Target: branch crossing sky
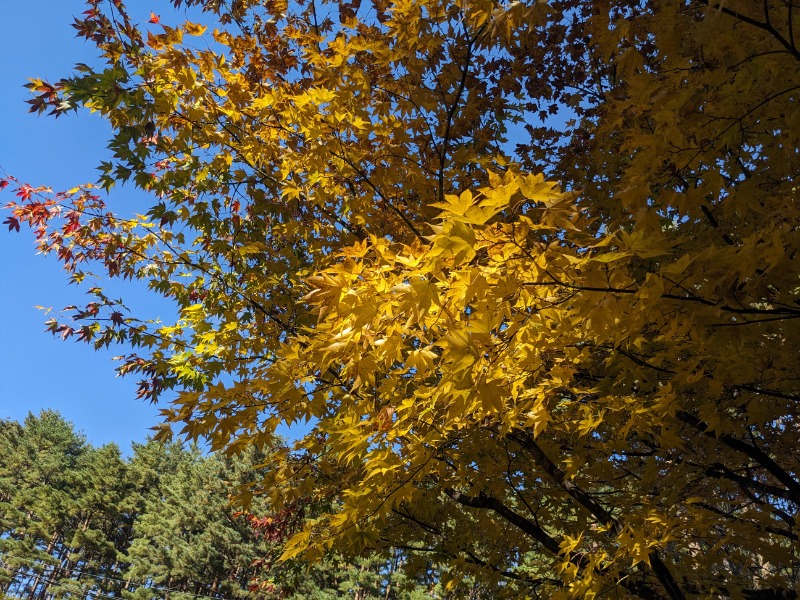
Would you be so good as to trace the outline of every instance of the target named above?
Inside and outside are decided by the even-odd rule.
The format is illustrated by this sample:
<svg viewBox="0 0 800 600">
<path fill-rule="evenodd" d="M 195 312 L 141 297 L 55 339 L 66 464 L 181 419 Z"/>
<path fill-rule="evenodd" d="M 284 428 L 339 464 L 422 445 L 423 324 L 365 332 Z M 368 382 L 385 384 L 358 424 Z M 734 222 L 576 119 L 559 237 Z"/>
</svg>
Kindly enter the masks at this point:
<svg viewBox="0 0 800 600">
<path fill-rule="evenodd" d="M 135 399 L 136 378 L 122 379 L 115 376 L 112 357 L 126 352 L 124 347 L 97 352 L 85 344 L 57 339 L 44 331 L 45 314 L 36 305 L 58 309 L 83 300 L 83 290 L 66 284 L 66 276 L 53 259 L 36 255 L 31 231 L 11 232 L 4 230 L 0 232 L 0 274 L 4 289 L 0 297 L 0 308 L 4 317 L 0 337 L 0 418 L 23 419 L 29 410 L 37 413 L 44 408 L 57 409 L 95 444 L 117 442 L 125 452 L 131 441 L 143 441 L 157 421 L 158 408 Z M 94 47 L 74 37 L 73 18 L 87 8 L 81 0 L 27 0 L 23 2 L 0 2 L 0 22 L 5 23 L 0 45 L 0 169 L 32 185 L 46 185 L 58 190 L 97 180 L 96 166 L 108 153 L 105 148 L 108 126 L 98 117 L 84 111 L 56 119 L 29 114 L 25 100 L 31 97 L 23 86 L 31 76 L 56 81 L 70 73 L 75 62 L 94 63 Z M 113 203 L 136 203 L 144 200 L 131 186 L 112 191 Z M 127 3 L 133 14 L 146 22 L 156 1 L 133 0 Z M 153 301 L 136 289 L 132 297 L 136 303 Z M 9 186 L 0 196 L 2 205 L 11 198 Z"/>
</svg>

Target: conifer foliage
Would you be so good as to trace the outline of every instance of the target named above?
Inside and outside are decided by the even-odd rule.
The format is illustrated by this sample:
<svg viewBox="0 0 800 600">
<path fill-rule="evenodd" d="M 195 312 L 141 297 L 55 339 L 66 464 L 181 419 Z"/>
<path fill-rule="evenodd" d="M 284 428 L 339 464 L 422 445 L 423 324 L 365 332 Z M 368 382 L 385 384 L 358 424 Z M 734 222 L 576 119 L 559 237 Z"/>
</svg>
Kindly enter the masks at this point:
<svg viewBox="0 0 800 600">
<path fill-rule="evenodd" d="M 403 578 L 397 566 L 405 559 L 399 551 L 388 557 L 368 556 L 353 562 L 331 554 L 323 564 L 309 571 L 294 563 L 277 564 L 284 542 L 311 512 L 288 506 L 276 511 L 256 500 L 247 514 L 230 503 L 230 490 L 262 474 L 269 455 L 252 450 L 238 459 L 226 459 L 173 444 L 166 445 L 153 441 L 134 445 L 130 458 L 123 458 L 114 444 L 94 448 L 54 411 L 43 411 L 39 416 L 29 415 L 23 424 L 0 420 L 0 597 L 49 600 L 59 598 L 109 598 L 186 600 L 204 598 L 240 598 L 332 600 L 341 597 L 408 600 L 428 598 L 437 591 L 436 571 L 429 568 L 427 579 L 412 581 Z"/>
<path fill-rule="evenodd" d="M 203 13 L 203 24 L 184 21 L 180 10 L 136 23 L 119 0 L 92 0 L 75 29 L 98 47 L 102 60 L 57 83 L 32 81 L 32 110 L 59 115 L 82 106 L 101 114 L 112 126 L 111 159 L 101 165 L 100 189 L 130 181 L 153 195 L 147 214 L 126 215 L 95 186 L 54 193 L 10 179 L 9 229 L 32 225 L 42 250 L 58 255 L 76 283 L 98 268 L 105 277 L 137 278 L 174 303 L 180 317 L 170 324 L 146 322 L 95 286 L 89 302 L 50 322 L 52 332 L 100 346 L 118 343 L 131 347 L 119 371 L 141 375 L 140 396 L 165 401 L 163 438 L 172 429 L 230 452 L 273 445 L 277 425 L 307 422 L 312 431 L 275 456 L 276 466 L 258 486 L 277 507 L 311 499 L 324 510 L 292 536 L 283 556 L 319 560 L 332 550 L 348 554 L 396 548 L 442 565 L 445 587 L 473 575 L 496 595 L 591 598 L 797 598 L 800 468 L 797 384 L 800 310 L 798 188 L 800 119 L 800 9 L 793 0 L 560 0 L 529 2 L 410 0 L 172 0 Z"/>
</svg>

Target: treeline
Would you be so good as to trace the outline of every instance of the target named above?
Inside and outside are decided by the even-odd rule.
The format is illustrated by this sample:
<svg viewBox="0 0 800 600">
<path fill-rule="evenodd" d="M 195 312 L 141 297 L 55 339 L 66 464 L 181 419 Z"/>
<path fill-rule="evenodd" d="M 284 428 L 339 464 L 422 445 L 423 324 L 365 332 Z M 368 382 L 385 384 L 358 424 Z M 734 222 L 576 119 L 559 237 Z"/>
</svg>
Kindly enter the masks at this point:
<svg viewBox="0 0 800 600">
<path fill-rule="evenodd" d="M 202 454 L 197 448 L 151 442 L 133 445 L 131 456 L 124 458 L 115 443 L 95 448 L 55 411 L 44 411 L 38 416 L 29 414 L 23 423 L 0 419 L 0 598 L 50 599 L 55 598 L 115 598 L 184 600 L 198 598 L 286 598 L 318 600 L 337 598 L 410 600 L 444 596 L 432 568 L 414 581 L 405 580 L 400 568 L 405 557 L 397 551 L 348 563 L 332 555 L 310 569 L 298 564 L 276 562 L 288 534 L 314 507 L 271 509 L 256 499 L 247 514 L 229 504 L 230 491 L 253 480 L 269 461 L 269 452 L 255 451 L 234 459 Z M 473 585 L 453 592 L 477 597 L 480 591 Z"/>
</svg>

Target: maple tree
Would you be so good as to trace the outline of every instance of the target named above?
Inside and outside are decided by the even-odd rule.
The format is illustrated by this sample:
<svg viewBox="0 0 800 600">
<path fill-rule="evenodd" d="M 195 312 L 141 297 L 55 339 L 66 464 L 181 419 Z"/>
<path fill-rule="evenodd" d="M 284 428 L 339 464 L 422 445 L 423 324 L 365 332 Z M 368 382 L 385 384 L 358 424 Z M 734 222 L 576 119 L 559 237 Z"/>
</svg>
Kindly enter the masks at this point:
<svg viewBox="0 0 800 600">
<path fill-rule="evenodd" d="M 163 411 L 166 426 L 232 453 L 252 445 L 272 447 L 277 425 L 307 422 L 312 430 L 284 452 L 272 474 L 252 490 L 283 504 L 312 498 L 333 507 L 291 538 L 285 557 L 396 548 L 445 565 L 444 584 L 473 574 L 499 596 L 684 598 L 693 597 L 796 598 L 800 491 L 796 380 L 800 306 L 797 193 L 799 9 L 791 0 L 630 0 L 525 2 L 176 0 L 173 5 L 202 7 L 210 25 L 182 22 L 164 11 L 137 25 L 119 0 L 93 1 L 74 27 L 102 53 L 104 66 L 77 65 L 75 75 L 55 84 L 32 80 L 32 110 L 60 115 L 82 105 L 103 115 L 113 127 L 112 159 L 101 165 L 100 189 L 131 181 L 154 196 L 147 214 L 122 216 L 91 185 L 56 194 L 14 181 L 8 228 L 32 225 L 43 251 L 56 253 L 77 283 L 99 266 L 106 277 L 138 278 L 176 304 L 180 317 L 171 325 L 142 321 L 95 286 L 90 302 L 49 323 L 51 331 L 101 346 L 117 343 L 133 347 L 119 371 L 142 376 L 140 396 L 155 401 L 170 389 L 178 392 Z"/>
</svg>

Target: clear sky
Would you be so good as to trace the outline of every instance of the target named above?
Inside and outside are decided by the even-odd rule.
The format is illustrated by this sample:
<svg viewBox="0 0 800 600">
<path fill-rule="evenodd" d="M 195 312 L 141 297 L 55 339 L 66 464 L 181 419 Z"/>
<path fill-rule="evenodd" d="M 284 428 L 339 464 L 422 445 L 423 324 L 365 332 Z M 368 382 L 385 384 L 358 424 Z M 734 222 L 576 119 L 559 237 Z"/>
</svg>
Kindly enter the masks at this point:
<svg viewBox="0 0 800 600">
<path fill-rule="evenodd" d="M 29 411 L 56 408 L 95 444 L 115 441 L 126 451 L 131 441 L 142 441 L 157 422 L 157 408 L 135 398 L 136 379 L 115 378 L 113 356 L 125 352 L 120 348 L 100 353 L 83 344 L 56 339 L 44 331 L 45 316 L 36 305 L 57 308 L 83 301 L 83 290 L 66 285 L 66 276 L 53 258 L 36 255 L 30 231 L 10 232 L 4 226 L 0 232 L 0 274 L 4 289 L 0 297 L 0 311 L 3 316 L 0 339 L 0 418 L 22 419 Z M 57 190 L 97 180 L 96 166 L 107 153 L 104 147 L 108 129 L 100 119 L 84 112 L 56 119 L 28 114 L 28 91 L 22 87 L 30 76 L 55 81 L 68 74 L 76 62 L 94 63 L 94 48 L 73 36 L 72 19 L 87 8 L 81 0 L 0 0 L 0 23 L 4 23 L 0 44 L 0 165 L 7 173 L 34 185 L 47 185 Z M 158 10 L 163 1 L 127 0 L 133 15 L 145 22 L 151 9 Z M 113 191 L 113 203 L 137 203 L 143 200 L 131 187 Z M 11 198 L 10 188 L 0 193 L 0 206 Z M 152 301 L 138 291 L 138 303 Z"/>
</svg>

